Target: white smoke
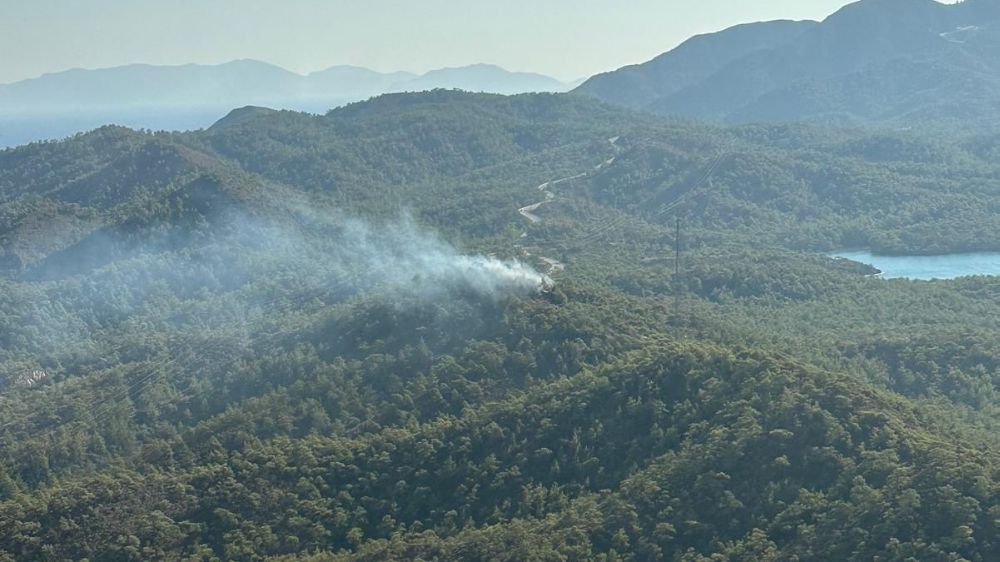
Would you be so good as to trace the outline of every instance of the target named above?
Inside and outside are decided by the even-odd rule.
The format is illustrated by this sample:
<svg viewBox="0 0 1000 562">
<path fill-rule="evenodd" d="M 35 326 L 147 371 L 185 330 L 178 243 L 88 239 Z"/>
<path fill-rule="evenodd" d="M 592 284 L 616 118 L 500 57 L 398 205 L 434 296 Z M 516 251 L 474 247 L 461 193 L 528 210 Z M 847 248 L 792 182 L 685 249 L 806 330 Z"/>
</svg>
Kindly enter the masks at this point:
<svg viewBox="0 0 1000 562">
<path fill-rule="evenodd" d="M 359 293 L 371 293 L 408 307 L 415 300 L 439 304 L 456 296 L 474 296 L 497 300 L 513 296 L 531 296 L 551 289 L 553 281 L 523 262 L 463 253 L 440 237 L 407 217 L 378 221 L 344 218 L 331 211 L 293 201 L 275 201 L 290 211 L 277 221 L 234 211 L 221 222 L 209 243 L 176 249 L 174 241 L 166 236 L 136 245 L 109 232 L 91 238 L 92 245 L 102 245 L 80 256 L 66 251 L 50 264 L 53 279 L 68 279 L 70 275 L 85 275 L 86 282 L 52 282 L 49 295 L 41 299 L 33 287 L 0 281 L 10 302 L 16 303 L 16 322 L 0 323 L 9 336 L 33 343 L 15 354 L 0 352 L 0 389 L 24 373 L 42 372 L 60 374 L 61 355 L 93 357 L 96 365 L 115 350 L 116 331 L 94 330 L 83 318 L 96 318 L 108 324 L 134 315 L 155 314 L 145 303 L 199 299 L 205 290 L 216 291 L 220 298 L 201 302 L 193 317 L 199 331 L 211 326 L 221 334 L 222 327 L 241 326 L 244 332 L 255 333 L 269 323 L 272 309 L 312 302 L 317 298 L 329 303 L 344 301 Z M 91 256 L 128 256 L 117 260 L 112 267 L 90 264 Z M 59 302 L 60 314 L 51 314 L 37 302 Z"/>
<path fill-rule="evenodd" d="M 452 246 L 438 237 L 421 230 L 408 217 L 392 223 L 376 224 L 353 220 L 344 223 L 337 244 L 336 255 L 332 257 L 340 268 L 352 270 L 361 283 L 433 297 L 456 291 L 468 291 L 484 296 L 497 298 L 509 295 L 527 295 L 542 292 L 552 286 L 552 279 L 518 260 L 502 260 L 486 256 L 461 254 Z"/>
</svg>

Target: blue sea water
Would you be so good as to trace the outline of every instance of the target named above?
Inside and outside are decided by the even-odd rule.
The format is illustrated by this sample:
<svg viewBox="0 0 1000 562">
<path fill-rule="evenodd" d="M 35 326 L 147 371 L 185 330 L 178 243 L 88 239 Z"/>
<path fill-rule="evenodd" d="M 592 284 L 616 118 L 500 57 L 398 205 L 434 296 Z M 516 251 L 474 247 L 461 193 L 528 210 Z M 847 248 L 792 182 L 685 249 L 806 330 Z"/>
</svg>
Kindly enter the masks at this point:
<svg viewBox="0 0 1000 562">
<path fill-rule="evenodd" d="M 976 275 L 1000 275 L 1000 252 L 980 253 L 966 253 L 924 256 L 897 256 L 872 254 L 868 251 L 843 251 L 831 254 L 832 257 L 844 258 L 871 265 L 882 271 L 882 277 L 887 279 L 902 278 L 919 280 L 946 279 Z"/>
</svg>

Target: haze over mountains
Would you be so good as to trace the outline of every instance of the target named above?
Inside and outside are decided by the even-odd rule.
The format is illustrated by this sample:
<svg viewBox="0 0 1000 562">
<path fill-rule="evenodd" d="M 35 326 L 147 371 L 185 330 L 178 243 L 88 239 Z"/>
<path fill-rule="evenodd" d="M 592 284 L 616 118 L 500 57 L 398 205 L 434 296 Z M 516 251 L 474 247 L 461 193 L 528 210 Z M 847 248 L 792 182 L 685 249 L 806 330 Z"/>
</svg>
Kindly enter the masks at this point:
<svg viewBox="0 0 1000 562">
<path fill-rule="evenodd" d="M 925 123 L 957 123 L 979 127 L 998 123 L 1000 115 L 1000 4 L 994 0 L 971 0 L 950 6 L 930 0 L 866 0 L 847 6 L 821 22 L 780 21 L 742 25 L 721 32 L 695 37 L 673 50 L 646 63 L 595 76 L 576 90 L 609 102 L 668 115 L 678 115 L 735 123 L 802 120 L 837 125 L 876 123 L 908 127 Z"/>
<path fill-rule="evenodd" d="M 507 71 L 497 66 L 484 64 L 434 70 L 422 75 L 404 72 L 382 73 L 356 66 L 337 66 L 303 76 L 274 65 L 254 60 L 240 60 L 218 65 L 191 65 L 175 66 L 133 65 L 95 70 L 76 69 L 0 86 L 0 147 L 65 136 L 111 123 L 138 128 L 180 130 L 206 127 L 235 107 L 254 105 L 321 113 L 335 107 L 385 93 L 428 90 L 439 88 L 505 94 L 566 91 L 574 86 L 540 74 Z"/>
<path fill-rule="evenodd" d="M 925 0 L 865 0 L 821 22 L 769 21 L 698 38 L 650 62 L 593 79 L 577 93 L 482 94 L 440 87 L 515 92 L 552 87 L 547 78 L 482 66 L 412 76 L 341 66 L 305 77 L 250 60 L 213 67 L 142 67 L 62 73 L 2 89 L 9 107 L 36 108 L 60 126 L 113 114 L 211 127 L 166 133 L 108 125 L 67 139 L 0 150 L 0 561 L 470 562 L 994 562 L 1000 559 L 1000 280 L 990 269 L 963 278 L 882 279 L 876 266 L 834 256 L 852 248 L 905 257 L 1000 253 L 1000 129 L 988 129 L 997 107 L 991 34 L 997 5 L 980 0 L 946 8 Z"/>
<path fill-rule="evenodd" d="M 899 127 L 946 123 L 981 128 L 1000 122 L 1000 2 L 976 0 L 947 5 L 931 0 L 863 0 L 845 7 L 821 22 L 785 20 L 751 23 L 695 37 L 646 63 L 628 66 L 590 78 L 573 91 L 632 109 L 729 123 L 804 121 L 837 126 L 877 124 Z M 434 70 L 421 75 L 403 72 L 382 73 L 354 66 L 337 66 L 303 76 L 261 61 L 241 60 L 218 65 L 149 66 L 133 65 L 95 70 L 71 70 L 0 86 L 0 147 L 62 137 L 111 123 L 137 128 L 183 130 L 207 127 L 233 108 L 250 105 L 321 113 L 344 104 L 383 94 L 441 88 L 503 94 L 568 91 L 575 86 L 541 74 L 515 72 L 484 64 Z"/>
</svg>

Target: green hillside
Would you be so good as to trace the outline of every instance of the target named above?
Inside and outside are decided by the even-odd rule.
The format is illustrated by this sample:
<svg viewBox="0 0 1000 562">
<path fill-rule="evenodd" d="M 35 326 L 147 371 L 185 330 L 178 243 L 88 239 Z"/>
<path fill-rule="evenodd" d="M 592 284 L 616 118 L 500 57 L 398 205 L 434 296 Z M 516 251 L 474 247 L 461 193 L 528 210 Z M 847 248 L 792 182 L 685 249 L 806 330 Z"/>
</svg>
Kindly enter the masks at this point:
<svg viewBox="0 0 1000 562">
<path fill-rule="evenodd" d="M 782 125 L 725 128 L 634 113 L 573 95 L 495 96 L 438 91 L 385 96 L 318 116 L 246 109 L 204 131 L 178 134 L 107 129 L 0 153 L 0 560 L 656 560 L 679 561 L 877 560 L 991 561 L 1000 554 L 1000 475 L 998 462 L 1000 302 L 994 277 L 925 282 L 877 279 L 869 266 L 827 258 L 823 252 L 860 247 L 911 254 L 999 249 L 997 138 Z"/>
</svg>

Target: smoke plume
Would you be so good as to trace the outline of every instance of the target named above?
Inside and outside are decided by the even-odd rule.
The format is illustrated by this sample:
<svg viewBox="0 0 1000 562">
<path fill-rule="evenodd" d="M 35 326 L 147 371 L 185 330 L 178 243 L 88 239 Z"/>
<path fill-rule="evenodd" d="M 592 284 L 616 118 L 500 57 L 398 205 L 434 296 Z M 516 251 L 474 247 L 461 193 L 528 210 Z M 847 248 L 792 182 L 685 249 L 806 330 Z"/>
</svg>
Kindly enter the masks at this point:
<svg viewBox="0 0 1000 562">
<path fill-rule="evenodd" d="M 422 231 L 407 217 L 397 222 L 377 225 L 354 220 L 346 222 L 342 228 L 335 253 L 331 258 L 342 272 L 355 274 L 355 278 L 364 286 L 386 288 L 432 298 L 440 297 L 448 292 L 465 291 L 493 298 L 514 295 L 527 295 L 543 291 L 552 285 L 552 280 L 523 263 L 515 260 L 501 260 L 486 256 L 461 254 L 453 247 L 435 235 Z"/>
</svg>

